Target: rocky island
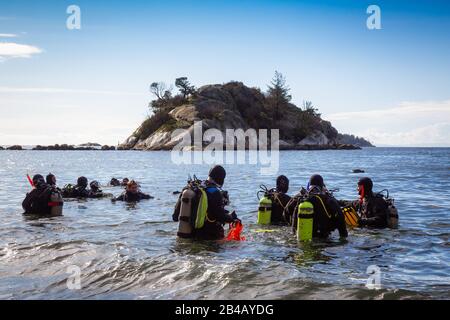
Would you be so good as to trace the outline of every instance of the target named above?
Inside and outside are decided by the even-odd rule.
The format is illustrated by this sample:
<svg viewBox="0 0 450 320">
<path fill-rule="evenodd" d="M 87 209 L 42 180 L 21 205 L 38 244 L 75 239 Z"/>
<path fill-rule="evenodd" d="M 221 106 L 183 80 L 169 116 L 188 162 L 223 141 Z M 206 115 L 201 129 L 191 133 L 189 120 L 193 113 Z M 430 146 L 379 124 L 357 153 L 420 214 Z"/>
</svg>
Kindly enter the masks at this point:
<svg viewBox="0 0 450 320">
<path fill-rule="evenodd" d="M 279 145 L 281 150 L 314 150 L 337 149 L 356 149 L 373 145 L 366 140 L 352 135 L 341 134 L 333 127 L 331 123 L 322 119 L 320 114 L 310 101 L 304 101 L 301 108 L 291 103 L 291 97 L 283 75 L 277 72 L 266 92 L 258 88 L 252 88 L 235 81 L 223 84 L 206 85 L 197 89 L 189 83 L 186 77 L 176 79 L 175 84 L 180 92 L 173 97 L 172 88 L 161 82 L 151 83 L 150 90 L 157 98 L 150 103 L 152 113 L 126 141 L 119 145 L 118 150 L 171 150 L 176 142 L 172 141 L 171 134 L 174 129 L 186 129 L 191 132 L 196 121 L 202 121 L 202 129 L 215 128 L 223 132 L 227 129 L 279 129 Z"/>
</svg>

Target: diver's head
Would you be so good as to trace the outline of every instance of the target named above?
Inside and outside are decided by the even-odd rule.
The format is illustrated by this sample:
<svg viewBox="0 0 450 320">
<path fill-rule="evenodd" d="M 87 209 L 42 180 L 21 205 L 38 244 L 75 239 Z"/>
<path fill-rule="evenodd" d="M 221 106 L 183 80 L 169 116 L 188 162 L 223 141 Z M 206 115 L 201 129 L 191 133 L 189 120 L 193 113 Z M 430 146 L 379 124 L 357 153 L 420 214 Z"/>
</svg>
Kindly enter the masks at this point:
<svg viewBox="0 0 450 320">
<path fill-rule="evenodd" d="M 56 176 L 51 173 L 49 173 L 46 177 L 46 183 L 53 186 L 56 185 Z"/>
<path fill-rule="evenodd" d="M 123 178 L 121 185 L 123 186 L 127 186 L 130 181 L 128 178 Z"/>
<path fill-rule="evenodd" d="M 43 176 L 39 174 L 35 174 L 37 175 L 34 175 L 32 181 L 33 181 L 33 185 L 36 187 L 38 187 L 46 183 L 45 182 L 45 181 Z"/>
<path fill-rule="evenodd" d="M 139 190 L 139 187 L 136 181 L 132 180 L 128 182 L 126 188 L 127 192 L 134 194 L 137 194 Z"/>
<path fill-rule="evenodd" d="M 309 182 L 308 186 L 308 190 L 310 190 L 315 187 L 320 189 L 321 191 L 325 186 L 324 181 L 322 176 L 317 174 L 311 176 Z"/>
<path fill-rule="evenodd" d="M 88 186 L 88 179 L 86 177 L 82 176 L 77 179 L 77 186 L 85 188 Z"/>
<path fill-rule="evenodd" d="M 282 175 L 281 175 L 277 178 L 276 183 L 276 187 L 277 191 L 284 193 L 287 193 L 289 189 L 289 180 L 286 176 Z"/>
<path fill-rule="evenodd" d="M 118 179 L 114 178 L 112 178 L 110 182 L 110 185 L 113 186 L 120 186 L 120 181 Z"/>
<path fill-rule="evenodd" d="M 225 170 L 222 166 L 218 165 L 214 166 L 216 167 L 211 168 L 210 172 L 209 170 L 209 175 L 208 180 L 211 180 L 216 183 L 221 187 L 223 186 L 226 175 L 226 172 Z"/>
<path fill-rule="evenodd" d="M 358 190 L 358 194 L 359 194 L 361 198 L 363 198 L 368 195 L 371 195 L 373 191 L 372 192 L 373 187 L 373 183 L 371 179 L 367 177 L 362 177 L 364 178 L 359 179 L 357 186 Z"/>
<path fill-rule="evenodd" d="M 94 182 L 93 180 L 90 184 L 90 187 L 92 191 L 96 192 L 100 190 L 100 186 L 99 182 L 94 180 Z"/>
</svg>

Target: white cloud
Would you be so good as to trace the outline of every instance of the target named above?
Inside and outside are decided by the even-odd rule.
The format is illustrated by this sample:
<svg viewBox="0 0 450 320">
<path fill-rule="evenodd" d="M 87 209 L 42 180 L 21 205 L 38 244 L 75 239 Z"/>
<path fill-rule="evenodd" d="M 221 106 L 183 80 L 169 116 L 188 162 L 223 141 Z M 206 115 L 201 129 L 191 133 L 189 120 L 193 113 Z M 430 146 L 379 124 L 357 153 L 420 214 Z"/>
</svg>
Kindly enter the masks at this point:
<svg viewBox="0 0 450 320">
<path fill-rule="evenodd" d="M 21 44 L 10 42 L 0 42 L 0 60 L 4 59 L 15 58 L 29 58 L 33 55 L 41 53 L 43 51 L 39 48 L 34 46 Z"/>
<path fill-rule="evenodd" d="M 0 38 L 14 38 L 18 36 L 15 34 L 4 33 L 0 33 Z"/>
<path fill-rule="evenodd" d="M 339 131 L 354 134 L 365 137 L 377 145 L 416 146 L 450 146 L 450 100 L 444 101 L 412 102 L 404 102 L 392 108 L 353 112 L 347 112 L 331 114 L 326 117 Z"/>
</svg>

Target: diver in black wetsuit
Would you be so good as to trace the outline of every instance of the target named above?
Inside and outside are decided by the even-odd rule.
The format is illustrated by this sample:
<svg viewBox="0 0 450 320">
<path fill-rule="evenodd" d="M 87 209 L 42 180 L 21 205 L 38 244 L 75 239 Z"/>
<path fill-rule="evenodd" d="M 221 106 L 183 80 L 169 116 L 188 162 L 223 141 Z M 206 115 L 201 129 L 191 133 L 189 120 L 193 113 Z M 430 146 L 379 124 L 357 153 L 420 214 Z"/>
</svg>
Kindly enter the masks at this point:
<svg viewBox="0 0 450 320">
<path fill-rule="evenodd" d="M 206 188 L 205 189 L 208 201 L 208 205 L 206 217 L 203 228 L 195 230 L 194 238 L 200 240 L 217 240 L 225 238 L 223 225 L 226 223 L 231 223 L 236 221 L 240 221 L 234 211 L 230 214 L 225 208 L 226 201 L 220 188 L 223 186 L 226 175 L 225 169 L 221 166 L 215 166 L 210 170 L 208 178 L 205 183 Z"/>
<path fill-rule="evenodd" d="M 51 215 L 55 216 L 58 215 L 62 215 L 62 207 L 63 203 L 60 191 L 54 186 L 47 184 L 42 175 L 37 174 L 32 178 L 33 186 L 33 190 L 27 194 L 25 198 L 22 203 L 22 206 L 25 211 L 24 214 L 28 215 L 30 214 L 44 216 Z M 58 210 L 51 210 L 56 209 Z"/>
<path fill-rule="evenodd" d="M 271 224 L 288 224 L 284 217 L 283 213 L 285 208 L 291 199 L 291 198 L 287 193 L 289 189 L 289 180 L 286 176 L 282 175 L 277 178 L 276 183 L 276 187 L 275 192 L 273 192 L 271 196 L 272 203 Z"/>
<path fill-rule="evenodd" d="M 147 194 L 140 192 L 138 184 L 133 180 L 132 180 L 128 182 L 126 189 L 119 197 L 111 199 L 114 201 L 137 202 L 141 200 L 152 199 L 153 197 Z"/>
<path fill-rule="evenodd" d="M 382 195 L 375 195 L 373 192 L 373 183 L 371 179 L 367 177 L 359 179 L 357 186 L 360 199 L 353 201 L 339 201 L 341 206 L 351 206 L 360 214 L 359 227 L 380 228 L 387 228 L 388 206 Z"/>
<path fill-rule="evenodd" d="M 313 219 L 313 237 L 318 238 L 327 238 L 333 231 L 337 229 L 341 238 L 346 238 L 348 234 L 346 226 L 345 219 L 339 204 L 335 198 L 327 191 L 323 179 L 320 175 L 313 175 L 310 179 L 308 188 L 303 200 L 311 202 L 314 208 Z M 294 233 L 297 231 L 297 220 L 298 210 L 294 210 L 294 214 L 291 220 Z"/>
<path fill-rule="evenodd" d="M 110 194 L 106 194 L 101 190 L 99 182 L 94 180 L 90 184 L 90 188 L 88 198 L 102 198 L 110 196 Z"/>
</svg>

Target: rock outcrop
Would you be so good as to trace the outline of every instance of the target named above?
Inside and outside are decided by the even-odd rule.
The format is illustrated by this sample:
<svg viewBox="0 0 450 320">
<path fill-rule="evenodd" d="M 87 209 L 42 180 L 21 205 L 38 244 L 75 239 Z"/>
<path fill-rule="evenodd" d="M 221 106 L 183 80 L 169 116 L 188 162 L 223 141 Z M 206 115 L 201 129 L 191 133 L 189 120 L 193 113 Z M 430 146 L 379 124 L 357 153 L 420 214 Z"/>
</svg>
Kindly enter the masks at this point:
<svg viewBox="0 0 450 320">
<path fill-rule="evenodd" d="M 359 147 L 374 147 L 374 145 L 372 143 L 365 139 L 361 137 L 353 136 L 355 135 L 343 134 L 338 134 L 338 135 L 337 139 L 339 143 L 347 144 L 351 144 L 355 145 Z"/>
<path fill-rule="evenodd" d="M 8 147 L 7 150 L 23 150 L 22 146 L 18 145 L 15 145 Z"/>
<path fill-rule="evenodd" d="M 47 146 L 43 146 L 39 145 L 35 146 L 32 150 L 41 151 L 93 151 L 100 150 L 104 151 L 111 150 L 115 150 L 117 149 L 113 146 L 108 146 L 106 145 L 102 146 L 99 144 L 88 144 L 90 145 L 84 144 L 85 145 L 76 146 L 65 144 L 54 144 L 56 145 Z"/>
<path fill-rule="evenodd" d="M 338 141 L 338 131 L 327 121 L 322 120 L 319 115 L 303 110 L 292 104 L 280 106 L 278 119 L 274 119 L 273 108 L 266 97 L 259 89 L 250 88 L 239 82 L 231 82 L 223 85 L 207 85 L 199 88 L 195 96 L 182 105 L 176 106 L 169 106 L 167 114 L 156 114 L 152 117 L 158 117 L 165 120 L 160 126 L 154 125 L 157 121 L 149 118 L 128 138 L 117 148 L 121 150 L 127 149 L 140 150 L 170 150 L 180 141 L 186 138 L 186 134 L 192 136 L 194 128 L 194 122 L 202 120 L 203 131 L 214 128 L 223 132 L 227 129 L 241 129 L 246 130 L 250 128 L 257 129 L 279 129 L 280 138 L 279 143 L 281 149 L 296 149 L 300 150 L 323 149 L 351 149 L 355 146 Z M 183 133 L 181 133 L 172 139 L 172 132 L 177 129 L 188 129 Z"/>
</svg>

